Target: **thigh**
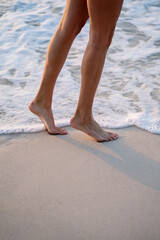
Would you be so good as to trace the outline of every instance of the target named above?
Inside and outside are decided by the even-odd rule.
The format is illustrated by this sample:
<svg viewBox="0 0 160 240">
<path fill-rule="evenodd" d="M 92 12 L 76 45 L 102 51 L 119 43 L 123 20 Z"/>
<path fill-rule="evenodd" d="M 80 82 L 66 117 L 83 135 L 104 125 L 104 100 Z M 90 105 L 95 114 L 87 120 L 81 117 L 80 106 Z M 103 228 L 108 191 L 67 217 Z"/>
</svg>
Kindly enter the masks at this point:
<svg viewBox="0 0 160 240">
<path fill-rule="evenodd" d="M 74 28 L 74 26 L 78 24 L 79 25 L 84 25 L 88 19 L 88 17 L 87 0 L 67 0 L 66 6 L 65 9 L 61 22 L 61 24 L 63 24 Z"/>
<path fill-rule="evenodd" d="M 123 0 L 87 0 L 87 5 L 90 21 L 91 27 L 95 29 L 100 29 L 106 31 L 108 31 L 108 29 L 114 29 L 118 18 L 120 14 L 123 2 Z"/>
</svg>

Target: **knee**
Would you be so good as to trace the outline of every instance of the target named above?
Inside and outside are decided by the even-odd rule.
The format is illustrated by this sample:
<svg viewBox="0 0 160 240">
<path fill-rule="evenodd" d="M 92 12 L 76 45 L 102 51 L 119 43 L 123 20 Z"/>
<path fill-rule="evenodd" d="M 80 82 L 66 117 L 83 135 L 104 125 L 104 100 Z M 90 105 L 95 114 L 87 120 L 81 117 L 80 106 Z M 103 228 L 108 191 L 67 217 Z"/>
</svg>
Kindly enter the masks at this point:
<svg viewBox="0 0 160 240">
<path fill-rule="evenodd" d="M 114 28 L 113 30 L 110 30 L 106 32 L 107 31 L 94 30 L 93 32 L 91 29 L 90 36 L 90 40 L 93 46 L 97 49 L 104 49 L 102 50 L 107 51 L 109 47 L 111 44 L 114 32 Z"/>
<path fill-rule="evenodd" d="M 79 34 L 86 23 L 86 21 L 81 22 L 76 24 L 75 25 L 72 30 L 73 30 L 74 37 L 75 36 L 77 36 Z"/>
<path fill-rule="evenodd" d="M 59 27 L 59 29 L 63 35 L 65 39 L 70 40 L 70 39 L 72 40 L 73 39 L 80 33 L 86 22 L 87 21 L 83 21 L 81 22 L 72 22 L 71 24 L 71 22 L 68 24 L 61 24 Z"/>
</svg>

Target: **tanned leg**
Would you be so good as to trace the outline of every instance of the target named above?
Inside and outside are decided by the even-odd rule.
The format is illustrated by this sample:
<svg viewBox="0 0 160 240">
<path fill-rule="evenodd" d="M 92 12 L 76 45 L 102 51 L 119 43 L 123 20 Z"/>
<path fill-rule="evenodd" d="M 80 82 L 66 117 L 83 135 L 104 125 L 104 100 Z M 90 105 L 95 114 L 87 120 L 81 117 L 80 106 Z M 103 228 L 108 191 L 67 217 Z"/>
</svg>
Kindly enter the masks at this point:
<svg viewBox="0 0 160 240">
<path fill-rule="evenodd" d="M 63 16 L 58 28 L 51 41 L 48 48 L 47 57 L 45 65 L 42 79 L 40 87 L 38 92 L 36 96 L 28 106 L 31 112 L 32 112 L 38 116 L 44 124 L 46 128 L 50 134 L 61 134 L 63 135 L 68 133 L 64 130 L 55 126 L 54 119 L 51 108 L 52 104 L 52 97 L 55 84 L 58 76 L 65 61 L 70 48 L 74 39 L 80 31 L 83 26 L 86 22 L 88 18 L 88 12 L 87 7 L 86 0 L 67 0 L 66 8 Z"/>
<path fill-rule="evenodd" d="M 101 142 L 106 141 L 116 140 L 119 136 L 117 134 L 111 133 L 103 130 L 100 126 L 94 119 L 92 113 L 92 107 L 96 90 L 98 86 L 102 72 L 107 51 L 110 45 L 114 32 L 116 24 L 118 18 L 123 4 L 123 0 L 87 0 L 87 4 L 90 21 L 90 36 L 88 44 L 83 59 L 81 73 L 82 71 L 82 78 L 81 87 L 78 105 L 74 116 L 71 120 L 70 123 L 73 127 L 84 132 Z"/>
</svg>

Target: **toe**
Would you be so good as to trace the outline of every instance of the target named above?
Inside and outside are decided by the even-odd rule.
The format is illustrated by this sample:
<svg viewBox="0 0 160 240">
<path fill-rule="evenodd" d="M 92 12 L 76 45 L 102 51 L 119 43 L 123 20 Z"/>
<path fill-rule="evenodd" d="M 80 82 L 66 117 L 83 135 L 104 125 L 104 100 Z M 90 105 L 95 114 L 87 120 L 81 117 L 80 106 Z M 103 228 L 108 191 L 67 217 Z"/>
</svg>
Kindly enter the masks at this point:
<svg viewBox="0 0 160 240">
<path fill-rule="evenodd" d="M 111 134 L 105 133 L 103 137 L 104 137 L 105 141 L 112 141 L 113 139 L 112 138 L 113 136 Z"/>
<path fill-rule="evenodd" d="M 106 136 L 106 140 L 108 141 L 112 141 L 117 139 L 117 137 L 116 136 L 112 134 L 113 135 Z"/>
<path fill-rule="evenodd" d="M 103 142 L 107 140 L 103 137 L 96 137 L 97 142 Z"/>
<path fill-rule="evenodd" d="M 116 140 L 118 137 L 114 135 L 110 138 L 112 138 L 112 140 Z"/>
<path fill-rule="evenodd" d="M 97 142 L 109 142 L 110 141 L 109 138 L 99 138 L 98 137 Z"/>
<path fill-rule="evenodd" d="M 113 139 L 111 140 L 116 140 L 118 138 L 118 134 L 114 133 L 110 133 L 109 131 L 110 137 Z"/>
<path fill-rule="evenodd" d="M 106 140 L 102 139 L 97 139 L 97 142 L 104 142 Z"/>
<path fill-rule="evenodd" d="M 118 137 L 118 134 L 114 134 L 114 139 L 118 139 L 119 135 Z"/>
<path fill-rule="evenodd" d="M 117 133 L 107 132 L 112 136 L 118 136 L 118 134 Z"/>
<path fill-rule="evenodd" d="M 51 135 L 58 135 L 61 134 L 57 131 L 49 131 L 47 132 Z"/>
<path fill-rule="evenodd" d="M 65 130 L 61 128 L 56 127 L 57 131 L 58 129 L 59 134 L 64 135 L 69 133 Z"/>
<path fill-rule="evenodd" d="M 64 132 L 62 129 L 55 127 L 57 128 L 51 129 L 53 130 L 49 129 L 48 128 L 48 133 L 51 135 L 64 135 L 68 133 L 64 130 Z"/>
<path fill-rule="evenodd" d="M 112 137 L 107 138 L 110 140 L 108 141 L 111 141 L 115 139 Z"/>
</svg>

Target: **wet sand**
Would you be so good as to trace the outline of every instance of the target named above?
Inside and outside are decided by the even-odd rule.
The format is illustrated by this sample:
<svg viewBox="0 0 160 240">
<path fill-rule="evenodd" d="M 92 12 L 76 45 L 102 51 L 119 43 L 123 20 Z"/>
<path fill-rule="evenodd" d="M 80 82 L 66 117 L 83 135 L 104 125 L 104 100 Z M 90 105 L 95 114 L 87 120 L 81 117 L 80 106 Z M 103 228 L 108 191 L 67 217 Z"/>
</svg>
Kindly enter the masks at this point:
<svg viewBox="0 0 160 240">
<path fill-rule="evenodd" d="M 134 127 L 119 129 L 114 129 L 113 132 L 117 132 L 120 136 L 118 140 L 110 142 L 98 143 L 88 136 L 70 127 L 65 127 L 70 133 L 64 136 L 51 136 L 46 132 L 27 134 L 0 135 L 0 239 L 5 240 L 107 240 L 160 240 L 160 136 Z"/>
</svg>

